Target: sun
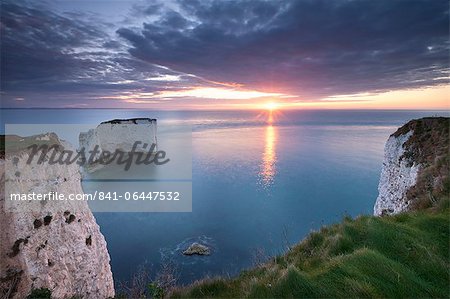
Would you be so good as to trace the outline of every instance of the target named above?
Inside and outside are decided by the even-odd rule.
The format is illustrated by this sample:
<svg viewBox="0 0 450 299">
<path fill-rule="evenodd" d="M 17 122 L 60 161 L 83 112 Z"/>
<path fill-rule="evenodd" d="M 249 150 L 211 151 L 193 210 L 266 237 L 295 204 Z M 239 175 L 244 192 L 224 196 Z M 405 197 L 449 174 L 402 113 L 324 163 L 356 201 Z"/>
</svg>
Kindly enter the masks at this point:
<svg viewBox="0 0 450 299">
<path fill-rule="evenodd" d="M 271 111 L 276 110 L 279 106 L 279 104 L 274 102 L 267 102 L 269 103 L 265 103 L 264 106 L 265 109 Z"/>
</svg>

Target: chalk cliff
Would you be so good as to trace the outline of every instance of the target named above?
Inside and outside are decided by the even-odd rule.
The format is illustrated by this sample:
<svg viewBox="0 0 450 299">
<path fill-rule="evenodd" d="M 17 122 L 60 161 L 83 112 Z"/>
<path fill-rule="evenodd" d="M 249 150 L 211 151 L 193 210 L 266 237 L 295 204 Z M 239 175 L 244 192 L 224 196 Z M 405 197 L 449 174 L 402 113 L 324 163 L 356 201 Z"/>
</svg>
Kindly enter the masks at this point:
<svg viewBox="0 0 450 299">
<path fill-rule="evenodd" d="M 134 149 L 138 152 L 147 152 L 152 144 L 157 144 L 156 129 L 157 131 L 157 120 L 148 118 L 135 118 L 131 119 L 117 119 L 103 122 L 94 129 L 79 134 L 79 143 L 80 149 L 84 148 L 87 153 L 93 150 L 97 145 L 99 151 L 108 151 L 112 153 L 117 149 L 126 152 L 130 152 L 132 149 L 135 142 L 138 141 L 142 142 Z M 90 164 L 94 164 L 101 158 L 100 154 L 97 154 Z"/>
<path fill-rule="evenodd" d="M 410 121 L 390 136 L 385 146 L 384 160 L 378 189 L 379 194 L 374 207 L 374 215 L 380 215 L 396 214 L 405 211 L 431 206 L 437 203 L 440 195 L 447 192 L 449 176 L 449 135 L 450 119 L 442 117 L 424 118 Z"/>
<path fill-rule="evenodd" d="M 62 202 L 40 201 L 27 201 L 14 203 L 9 200 L 11 193 L 24 193 L 29 194 L 33 192 L 43 194 L 54 192 L 61 194 L 83 194 L 78 164 L 61 165 L 45 163 L 38 165 L 36 158 L 30 165 L 26 164 L 30 152 L 22 150 L 26 144 L 58 144 L 56 151 L 72 149 L 70 145 L 61 140 L 53 133 L 32 137 L 6 136 L 12 145 L 17 144 L 20 149 L 7 150 L 0 161 L 0 228 L 0 298 L 25 298 L 32 289 L 47 288 L 52 291 L 52 298 L 70 298 L 74 296 L 85 298 L 106 298 L 115 296 L 109 256 L 104 238 L 86 201 L 66 201 Z M 47 155 L 52 154 L 52 149 Z"/>
</svg>

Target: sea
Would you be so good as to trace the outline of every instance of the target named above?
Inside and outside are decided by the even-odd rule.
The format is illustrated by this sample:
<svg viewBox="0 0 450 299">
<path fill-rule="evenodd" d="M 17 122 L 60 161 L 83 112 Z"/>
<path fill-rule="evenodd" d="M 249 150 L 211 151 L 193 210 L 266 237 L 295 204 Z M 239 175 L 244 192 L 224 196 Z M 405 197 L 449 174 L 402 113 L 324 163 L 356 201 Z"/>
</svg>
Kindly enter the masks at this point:
<svg viewBox="0 0 450 299">
<path fill-rule="evenodd" d="M 264 111 L 255 110 L 235 111 L 170 111 L 107 109 L 1 109 L 3 135 L 7 124 L 54 124 L 56 129 L 59 124 L 97 124 L 105 120 L 143 117 L 156 118 L 160 127 L 174 124 L 189 127 L 192 132 L 192 212 L 99 212 L 94 215 L 107 242 L 114 279 L 117 287 L 130 281 L 139 269 L 145 269 L 153 278 L 164 265 L 171 264 L 179 284 L 187 284 L 201 278 L 220 276 L 232 277 L 266 259 L 281 254 L 300 241 L 310 232 L 339 221 L 346 216 L 371 215 L 373 211 L 382 164 L 384 144 L 388 138 L 400 126 L 412 119 L 430 116 L 449 116 L 449 111 L 389 110 L 286 110 Z M 211 256 L 186 256 L 181 253 L 195 241 L 211 247 Z"/>
</svg>

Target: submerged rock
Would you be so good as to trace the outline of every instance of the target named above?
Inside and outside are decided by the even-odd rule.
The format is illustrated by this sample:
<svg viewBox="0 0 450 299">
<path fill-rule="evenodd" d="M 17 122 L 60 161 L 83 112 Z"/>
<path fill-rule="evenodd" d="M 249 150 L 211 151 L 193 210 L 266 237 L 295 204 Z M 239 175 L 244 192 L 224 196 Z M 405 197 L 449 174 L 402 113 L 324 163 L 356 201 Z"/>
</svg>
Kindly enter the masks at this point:
<svg viewBox="0 0 450 299">
<path fill-rule="evenodd" d="M 184 251 L 183 252 L 184 255 L 210 255 L 210 249 L 206 246 L 196 242 L 194 242 Z"/>
</svg>

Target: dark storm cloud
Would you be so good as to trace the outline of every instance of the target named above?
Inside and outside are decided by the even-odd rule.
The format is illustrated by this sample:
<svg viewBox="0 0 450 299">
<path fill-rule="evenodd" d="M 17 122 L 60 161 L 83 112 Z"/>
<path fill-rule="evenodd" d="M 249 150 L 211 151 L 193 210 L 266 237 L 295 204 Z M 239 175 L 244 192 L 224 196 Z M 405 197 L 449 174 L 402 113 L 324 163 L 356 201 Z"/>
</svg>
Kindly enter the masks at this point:
<svg viewBox="0 0 450 299">
<path fill-rule="evenodd" d="M 7 87 L 17 81 L 64 78 L 81 68 L 88 68 L 92 66 L 92 60 L 80 61 L 67 52 L 74 47 L 86 47 L 102 37 L 101 33 L 93 26 L 89 26 L 35 7 L 26 7 L 10 2 L 2 3 L 1 26 L 2 45 L 1 50 L 2 65 L 1 70 L 6 77 L 2 81 Z"/>
<path fill-rule="evenodd" d="M 107 33 L 108 24 L 102 22 L 93 15 L 80 12 L 59 13 L 47 4 L 40 4 L 24 1 L 2 1 L 1 8 L 1 78 L 2 103 L 14 103 L 15 99 L 24 97 L 28 106 L 30 99 L 34 99 L 37 106 L 45 100 L 47 106 L 53 100 L 54 105 L 65 104 L 56 101 L 71 101 L 77 97 L 81 100 L 86 97 L 102 96 L 128 90 L 142 90 L 147 92 L 159 90 L 159 84 L 155 81 L 144 81 L 149 77 L 156 76 L 169 72 L 150 64 L 136 59 L 123 50 L 123 41 L 118 41 Z"/>
<path fill-rule="evenodd" d="M 160 16 L 156 21 L 144 23 L 140 29 L 120 28 L 116 33 L 131 45 L 129 53 L 138 59 L 170 67 L 177 70 L 202 76 L 212 80 L 245 83 L 248 87 L 257 88 L 273 85 L 295 94 L 312 97 L 428 86 L 447 83 L 449 39 L 449 4 L 447 0 L 376 1 L 326 0 L 296 1 L 180 1 L 178 11 L 158 8 Z M 156 8 L 149 6 L 152 15 Z"/>
</svg>

